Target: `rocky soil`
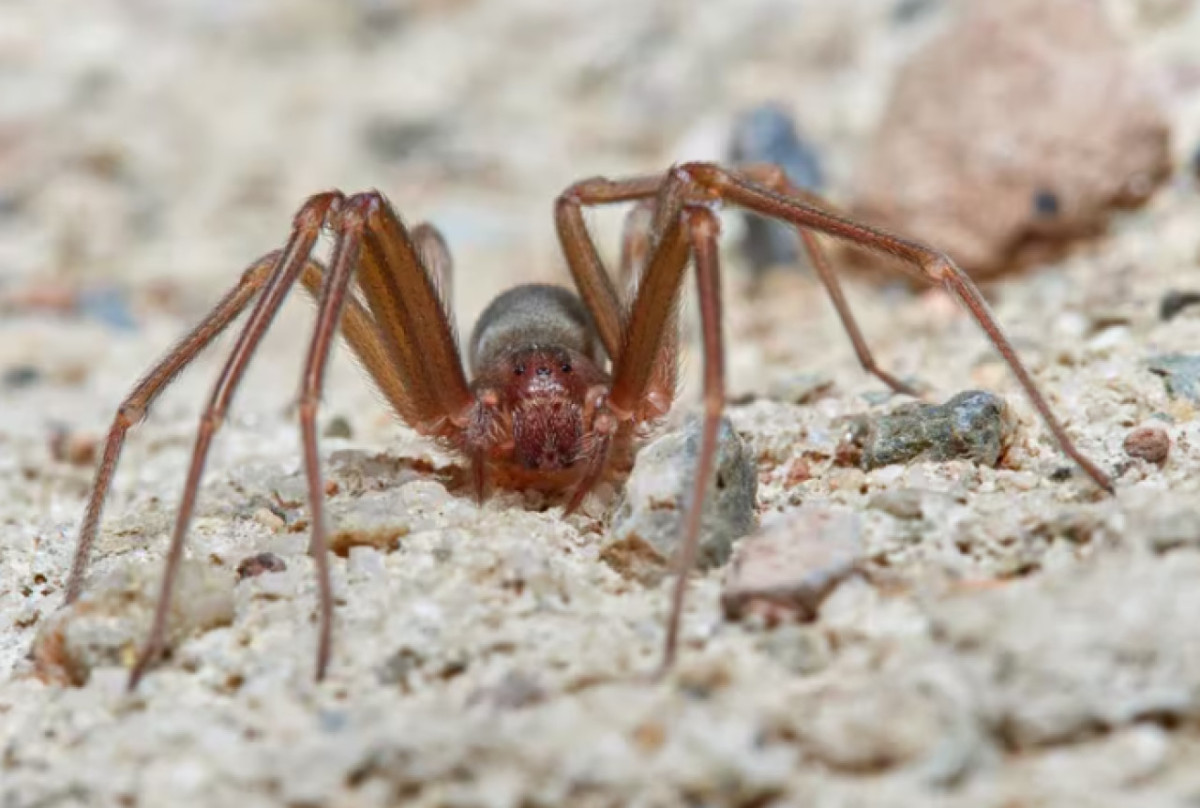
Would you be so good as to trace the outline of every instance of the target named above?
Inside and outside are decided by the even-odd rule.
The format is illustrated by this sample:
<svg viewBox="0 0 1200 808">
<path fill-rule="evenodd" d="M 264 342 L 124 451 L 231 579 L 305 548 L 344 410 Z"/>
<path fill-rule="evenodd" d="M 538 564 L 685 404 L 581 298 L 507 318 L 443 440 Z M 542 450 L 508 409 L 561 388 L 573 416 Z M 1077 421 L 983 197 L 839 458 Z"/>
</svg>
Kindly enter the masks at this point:
<svg viewBox="0 0 1200 808">
<path fill-rule="evenodd" d="M 535 496 L 501 493 L 478 506 L 468 494 L 465 466 L 397 422 L 343 352 L 333 361 L 321 416 L 337 607 L 334 657 L 326 682 L 313 682 L 316 602 L 294 401 L 312 310 L 297 294 L 277 321 L 217 439 L 193 525 L 166 658 L 129 694 L 126 673 L 146 623 L 197 422 L 222 352 L 213 350 L 179 378 L 129 440 L 102 528 L 86 601 L 71 613 L 58 611 L 95 459 L 95 445 L 135 378 L 208 309 L 253 258 L 279 245 L 302 198 L 325 187 L 383 189 L 409 221 L 437 221 L 456 255 L 455 308 L 464 331 L 495 293 L 520 280 L 566 281 L 550 217 L 553 196 L 577 177 L 659 170 L 679 158 L 721 158 L 735 116 L 769 100 L 794 112 L 836 203 L 851 208 L 901 64 L 953 24 L 963 2 L 571 2 L 180 0 L 166 4 L 17 0 L 0 13 L 0 805 L 852 806 L 1185 805 L 1200 799 L 1200 418 L 1200 307 L 1180 304 L 1200 288 L 1200 183 L 1193 167 L 1200 136 L 1200 4 L 1189 0 L 1108 0 L 1103 10 L 1169 125 L 1168 174 L 1146 203 L 987 287 L 997 315 L 1078 445 L 1116 478 L 1116 495 L 1104 495 L 1061 454 L 978 326 L 940 291 L 847 281 L 848 295 L 881 365 L 940 403 L 973 388 L 998 394 L 997 465 L 930 454 L 868 468 L 844 449 L 848 425 L 916 411 L 861 368 L 816 279 L 795 269 L 752 275 L 736 248 L 741 220 L 728 217 L 725 292 L 731 422 L 757 467 L 756 534 L 693 578 L 678 667 L 655 681 L 671 581 L 613 550 L 620 492 L 607 491 L 574 516 Z M 701 361 L 692 307 L 685 310 L 683 389 L 668 429 L 695 407 Z M 613 256 L 621 217 L 602 212 L 590 222 Z M 740 574 L 765 569 L 797 573 L 754 588 Z"/>
</svg>

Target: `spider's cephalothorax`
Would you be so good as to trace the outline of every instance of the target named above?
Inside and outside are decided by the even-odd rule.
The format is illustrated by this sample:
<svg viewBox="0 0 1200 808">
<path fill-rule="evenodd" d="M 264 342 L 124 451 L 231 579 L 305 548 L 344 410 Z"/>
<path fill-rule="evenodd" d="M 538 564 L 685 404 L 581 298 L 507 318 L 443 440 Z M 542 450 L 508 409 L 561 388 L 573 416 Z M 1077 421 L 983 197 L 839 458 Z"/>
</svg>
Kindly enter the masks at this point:
<svg viewBox="0 0 1200 808">
<path fill-rule="evenodd" d="M 605 407 L 611 381 L 605 369 L 608 362 L 588 311 L 578 297 L 562 287 L 529 283 L 512 289 L 496 298 L 482 314 L 469 341 L 468 356 L 474 377 L 470 385 L 475 398 L 471 422 L 461 448 L 487 467 L 477 469 L 477 476 L 507 487 L 565 491 L 596 482 L 589 475 L 608 473 L 608 459 L 622 454 L 609 445 L 607 457 L 598 457 L 616 423 Z"/>
<path fill-rule="evenodd" d="M 331 648 L 333 605 L 316 419 L 330 347 L 339 331 L 399 418 L 423 433 L 446 443 L 470 459 L 481 495 L 486 483 L 571 492 L 568 511 L 599 481 L 630 466 L 633 437 L 668 411 L 675 394 L 676 309 L 686 270 L 694 266 L 704 351 L 704 426 L 676 565 L 677 575 L 665 638 L 664 668 L 674 659 L 686 580 L 696 558 L 702 505 L 714 464 L 718 426 L 725 398 L 716 207 L 723 202 L 792 224 L 821 282 L 825 285 L 864 368 L 897 392 L 915 392 L 875 363 L 814 234 L 821 233 L 896 258 L 918 276 L 943 286 L 963 303 L 1007 362 L 1063 450 L 1102 488 L 1113 490 L 1109 476 L 1074 446 L 971 281 L 943 252 L 838 215 L 819 199 L 790 183 L 778 166 L 754 165 L 731 170 L 710 163 L 689 163 L 659 174 L 614 180 L 594 178 L 575 183 L 558 197 L 554 215 L 563 252 L 580 297 L 551 286 L 521 286 L 502 295 L 485 310 L 467 348 L 473 381 L 469 382 L 446 304 L 452 265 L 445 243 L 432 225 L 405 226 L 384 197 L 375 191 L 346 196 L 336 191 L 312 195 L 299 209 L 286 245 L 251 264 L 231 291 L 125 398 L 110 429 L 84 517 L 65 597 L 69 605 L 79 596 L 102 511 L 126 434 L 172 379 L 246 308 L 251 311 L 202 414 L 150 632 L 130 675 L 131 688 L 162 649 L 172 592 L 211 443 L 255 350 L 291 287 L 301 284 L 318 300 L 318 315 L 304 368 L 299 410 L 320 606 L 317 676 L 324 675 Z M 608 273 L 585 225 L 584 208 L 633 202 L 620 258 L 624 295 Z M 331 232 L 335 242 L 327 267 L 310 256 L 323 229 Z"/>
</svg>

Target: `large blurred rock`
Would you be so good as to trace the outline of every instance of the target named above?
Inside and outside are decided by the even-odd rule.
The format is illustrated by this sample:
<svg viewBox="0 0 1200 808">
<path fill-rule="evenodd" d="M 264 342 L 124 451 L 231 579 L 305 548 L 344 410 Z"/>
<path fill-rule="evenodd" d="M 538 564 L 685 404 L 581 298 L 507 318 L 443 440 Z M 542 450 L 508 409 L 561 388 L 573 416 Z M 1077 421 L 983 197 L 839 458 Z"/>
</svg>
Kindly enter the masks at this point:
<svg viewBox="0 0 1200 808">
<path fill-rule="evenodd" d="M 1036 258 L 1068 239 L 1103 229 L 1109 208 L 1142 203 L 1169 172 L 1168 124 L 1148 82 L 1132 70 L 1124 49 L 1095 0 L 1010 0 L 970 4 L 959 21 L 922 51 L 898 74 L 892 98 L 860 169 L 856 215 L 927 242 L 944 251 L 975 277 L 987 276 Z"/>
</svg>

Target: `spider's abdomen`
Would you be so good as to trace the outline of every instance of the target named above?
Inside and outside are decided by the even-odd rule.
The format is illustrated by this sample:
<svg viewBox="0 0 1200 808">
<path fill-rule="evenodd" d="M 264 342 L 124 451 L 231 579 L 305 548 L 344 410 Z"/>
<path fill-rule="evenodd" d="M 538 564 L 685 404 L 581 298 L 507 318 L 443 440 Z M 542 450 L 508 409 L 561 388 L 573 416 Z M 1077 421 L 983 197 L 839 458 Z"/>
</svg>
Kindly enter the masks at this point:
<svg viewBox="0 0 1200 808">
<path fill-rule="evenodd" d="M 472 374 L 479 376 L 514 350 L 536 346 L 562 348 L 581 354 L 600 367 L 604 360 L 604 354 L 591 317 L 586 308 L 576 295 L 564 288 L 546 284 L 525 284 L 510 289 L 493 300 L 479 317 L 468 344 L 468 358 Z"/>
</svg>

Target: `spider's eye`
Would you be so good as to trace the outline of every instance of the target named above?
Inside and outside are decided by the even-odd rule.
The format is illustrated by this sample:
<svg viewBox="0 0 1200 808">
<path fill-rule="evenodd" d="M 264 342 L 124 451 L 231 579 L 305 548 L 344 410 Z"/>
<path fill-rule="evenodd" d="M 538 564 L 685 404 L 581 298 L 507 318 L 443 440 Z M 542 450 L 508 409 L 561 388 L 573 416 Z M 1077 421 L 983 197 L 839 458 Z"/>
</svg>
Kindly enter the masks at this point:
<svg viewBox="0 0 1200 808">
<path fill-rule="evenodd" d="M 524 374 L 525 370 L 525 364 L 517 364 L 514 369 L 514 374 L 519 376 Z"/>
<path fill-rule="evenodd" d="M 564 373 L 569 373 L 573 370 L 571 364 L 567 363 L 562 363 L 560 370 Z"/>
</svg>

